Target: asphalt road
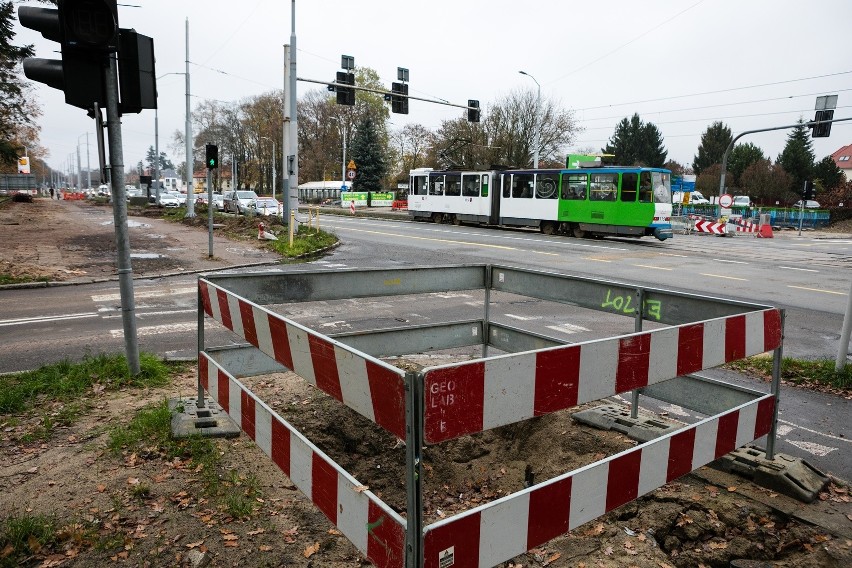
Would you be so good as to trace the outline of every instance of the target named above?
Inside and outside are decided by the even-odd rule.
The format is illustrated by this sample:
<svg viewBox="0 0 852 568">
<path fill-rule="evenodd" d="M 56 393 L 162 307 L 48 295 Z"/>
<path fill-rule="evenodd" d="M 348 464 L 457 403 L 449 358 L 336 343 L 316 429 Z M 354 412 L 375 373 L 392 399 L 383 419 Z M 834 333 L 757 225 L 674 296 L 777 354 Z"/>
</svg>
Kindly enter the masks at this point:
<svg viewBox="0 0 852 568">
<path fill-rule="evenodd" d="M 334 269 L 484 263 L 515 265 L 775 305 L 787 310 L 785 354 L 800 357 L 834 357 L 848 291 L 852 239 L 785 238 L 758 240 L 748 237 L 727 238 L 680 236 L 664 243 L 648 240 L 581 240 L 522 231 L 506 231 L 388 220 L 323 216 L 323 227 L 337 232 L 345 243 L 324 259 L 306 265 L 279 267 L 275 270 Z M 75 359 L 88 352 L 121 351 L 124 343 L 117 281 L 64 287 L 0 291 L 0 372 L 24 370 L 65 358 Z M 782 396 L 779 451 L 808 459 L 822 469 L 848 479 L 852 470 L 850 446 L 849 401 L 798 389 L 785 389 Z M 193 357 L 196 352 L 196 296 L 195 275 L 135 280 L 136 314 L 140 348 L 169 357 Z M 361 302 L 344 315 L 333 305 L 297 305 L 281 308 L 287 316 L 326 332 L 383 327 L 399 320 L 456 318 L 478 300 L 458 296 L 421 298 L 400 306 L 385 302 Z M 522 310 L 510 300 L 494 308 L 493 317 L 516 324 L 521 316 L 528 325 L 562 333 L 572 342 L 632 331 L 632 320 L 601 317 L 600 312 L 560 314 L 547 304 L 525 302 Z M 211 327 L 206 330 L 208 344 L 223 345 L 239 341 L 227 331 Z M 766 390 L 766 386 L 749 381 L 751 387 Z"/>
</svg>

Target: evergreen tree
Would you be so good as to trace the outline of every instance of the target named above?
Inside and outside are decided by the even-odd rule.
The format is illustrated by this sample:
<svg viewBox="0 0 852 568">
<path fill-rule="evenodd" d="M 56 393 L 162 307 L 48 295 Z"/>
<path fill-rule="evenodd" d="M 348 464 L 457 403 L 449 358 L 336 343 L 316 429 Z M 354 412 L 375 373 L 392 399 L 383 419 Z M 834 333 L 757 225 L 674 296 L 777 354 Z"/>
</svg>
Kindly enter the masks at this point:
<svg viewBox="0 0 852 568">
<path fill-rule="evenodd" d="M 26 93 L 27 86 L 20 68 L 22 58 L 34 56 L 33 45 L 21 47 L 11 44 L 14 37 L 13 24 L 15 20 L 13 1 L 0 2 L 0 166 L 5 165 L 16 164 L 23 130 L 31 125 L 30 120 L 33 115 L 33 103 L 27 100 Z"/>
<path fill-rule="evenodd" d="M 843 184 L 844 180 L 844 175 L 831 156 L 827 156 L 815 164 L 813 171 L 813 176 L 815 180 L 819 180 L 823 190 L 832 190 Z"/>
<path fill-rule="evenodd" d="M 638 114 L 634 114 L 630 119 L 624 118 L 617 125 L 613 134 L 603 152 L 615 155 L 616 163 L 627 166 L 636 165 L 642 165 L 650 167 L 663 167 L 666 161 L 667 152 L 663 144 L 661 133 L 653 123 L 643 123 Z"/>
<path fill-rule="evenodd" d="M 815 155 L 810 137 L 810 132 L 801 117 L 798 124 L 788 136 L 786 145 L 777 161 L 790 176 L 792 180 L 791 190 L 801 194 L 805 181 L 810 179 L 813 171 Z"/>
<path fill-rule="evenodd" d="M 735 145 L 728 158 L 727 169 L 733 176 L 733 183 L 729 185 L 740 185 L 740 179 L 744 171 L 752 164 L 766 159 L 761 148 L 751 143 L 743 143 Z"/>
<path fill-rule="evenodd" d="M 698 148 L 698 153 L 694 158 L 692 166 L 695 173 L 700 175 L 701 171 L 714 164 L 721 164 L 724 153 L 732 139 L 731 129 L 719 120 L 710 125 L 701 137 L 701 142 Z"/>
<path fill-rule="evenodd" d="M 153 172 L 156 166 L 155 150 L 153 146 L 150 146 L 146 154 L 145 162 L 147 163 L 149 169 Z M 161 172 L 168 169 L 174 169 L 174 165 L 168 158 L 165 152 L 160 151 L 159 166 Z"/>
<path fill-rule="evenodd" d="M 358 124 L 352 144 L 351 155 L 357 166 L 353 187 L 353 191 L 377 191 L 382 189 L 382 181 L 387 172 L 384 152 L 376 126 L 369 114 Z"/>
</svg>

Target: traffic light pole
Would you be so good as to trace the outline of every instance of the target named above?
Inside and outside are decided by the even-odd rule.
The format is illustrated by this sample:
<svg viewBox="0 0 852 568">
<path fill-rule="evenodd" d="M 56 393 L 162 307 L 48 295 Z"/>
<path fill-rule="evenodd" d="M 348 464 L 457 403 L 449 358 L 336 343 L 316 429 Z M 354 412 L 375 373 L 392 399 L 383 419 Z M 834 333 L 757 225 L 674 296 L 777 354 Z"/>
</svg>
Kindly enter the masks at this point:
<svg viewBox="0 0 852 568">
<path fill-rule="evenodd" d="M 111 190 L 117 252 L 117 259 L 126 357 L 131 375 L 136 377 L 141 371 L 135 315 L 135 308 L 129 238 L 127 223 L 127 204 L 125 196 L 122 137 L 118 106 L 118 74 L 116 56 L 112 53 L 109 57 L 109 65 L 106 71 L 107 124 L 109 148 L 109 159 L 111 175 Z"/>
</svg>

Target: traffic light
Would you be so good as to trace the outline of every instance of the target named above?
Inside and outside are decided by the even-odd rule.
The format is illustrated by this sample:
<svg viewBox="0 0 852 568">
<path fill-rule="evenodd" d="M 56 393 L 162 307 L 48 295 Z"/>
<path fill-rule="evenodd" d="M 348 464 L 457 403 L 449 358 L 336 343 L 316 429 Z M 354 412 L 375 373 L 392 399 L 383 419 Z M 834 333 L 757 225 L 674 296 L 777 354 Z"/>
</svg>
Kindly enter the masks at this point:
<svg viewBox="0 0 852 568">
<path fill-rule="evenodd" d="M 409 114 L 408 88 L 408 84 L 395 82 L 392 85 L 391 107 L 392 113 Z"/>
<path fill-rule="evenodd" d="M 824 137 L 829 137 L 832 123 L 830 122 L 820 122 L 823 121 L 829 121 L 833 119 L 834 109 L 828 110 L 817 110 L 815 114 L 814 122 L 819 123 L 813 126 L 812 135 L 813 138 Z"/>
<path fill-rule="evenodd" d="M 218 146 L 211 144 L 207 144 L 205 150 L 206 157 L 205 160 L 207 169 L 213 169 L 218 168 L 219 163 L 218 158 Z"/>
<path fill-rule="evenodd" d="M 815 195 L 815 191 L 814 182 L 807 180 L 809 181 L 805 181 L 804 189 L 803 194 L 803 200 L 810 200 L 814 199 Z"/>
<path fill-rule="evenodd" d="M 470 122 L 480 122 L 480 106 L 478 100 L 468 100 L 467 120 Z"/>
<path fill-rule="evenodd" d="M 155 62 L 153 41 L 151 37 L 142 35 L 131 29 L 121 29 L 119 33 L 119 41 L 118 66 L 120 81 L 120 101 L 119 110 L 120 114 L 140 113 L 142 109 L 157 109 L 157 101 Z"/>
<path fill-rule="evenodd" d="M 62 60 L 31 58 L 24 59 L 23 66 L 25 76 L 32 80 L 43 83 L 64 92 L 66 103 L 84 109 L 92 109 L 95 103 L 106 105 L 104 82 L 105 69 L 108 64 L 108 55 L 118 50 L 118 21 L 116 0 L 59 0 L 56 9 L 21 6 L 17 12 L 22 26 L 38 31 L 47 39 L 59 42 L 61 47 Z"/>
<path fill-rule="evenodd" d="M 350 106 L 355 106 L 355 92 L 354 88 L 336 86 L 337 99 L 337 103 Z M 355 77 L 354 73 L 348 72 L 339 72 L 336 73 L 336 83 L 344 85 L 350 85 L 354 86 L 355 82 Z"/>
</svg>

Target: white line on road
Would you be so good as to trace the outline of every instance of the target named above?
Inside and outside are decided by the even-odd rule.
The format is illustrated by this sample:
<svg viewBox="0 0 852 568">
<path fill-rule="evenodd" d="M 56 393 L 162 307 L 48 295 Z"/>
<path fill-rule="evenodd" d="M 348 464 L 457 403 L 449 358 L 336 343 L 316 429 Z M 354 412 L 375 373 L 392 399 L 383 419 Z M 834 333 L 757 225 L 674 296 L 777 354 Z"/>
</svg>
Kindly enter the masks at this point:
<svg viewBox="0 0 852 568">
<path fill-rule="evenodd" d="M 568 323 L 564 323 L 556 326 L 547 326 L 548 329 L 550 329 L 568 334 L 581 333 L 579 332 L 589 331 L 588 329 L 581 326 Z"/>
<path fill-rule="evenodd" d="M 737 264 L 749 264 L 748 262 L 723 259 L 713 258 L 712 260 L 716 262 L 728 263 Z"/>
<path fill-rule="evenodd" d="M 164 288 L 147 291 L 134 291 L 134 299 L 152 298 L 197 293 L 198 288 L 195 285 L 190 287 L 172 288 Z M 121 297 L 119 293 L 111 294 L 95 295 L 91 296 L 93 302 L 99 302 L 118 301 Z"/>
<path fill-rule="evenodd" d="M 671 271 L 673 269 L 669 268 L 656 266 L 639 264 L 632 264 L 632 266 L 645 268 L 659 270 Z"/>
<path fill-rule="evenodd" d="M 779 266 L 779 268 L 784 269 L 800 271 L 816 273 L 820 272 L 817 270 L 792 267 L 784 266 Z"/>
<path fill-rule="evenodd" d="M 197 322 L 191 323 L 182 323 L 166 325 L 150 326 L 137 327 L 137 336 L 141 337 L 144 336 L 183 332 L 197 332 Z M 110 333 L 113 338 L 123 338 L 123 329 L 117 329 L 115 330 L 110 330 Z"/>
<path fill-rule="evenodd" d="M 790 444 L 815 456 L 823 457 L 839 448 L 835 448 L 826 446 L 811 442 L 792 440 L 785 440 Z"/>
<path fill-rule="evenodd" d="M 537 316 L 530 317 L 526 316 L 522 316 L 511 314 L 505 314 L 505 317 L 516 319 L 522 321 L 537 320 L 541 318 Z"/>
<path fill-rule="evenodd" d="M 743 281 L 748 281 L 748 279 L 729 276 L 721 275 L 706 273 L 699 273 L 703 276 L 713 277 L 732 280 Z"/>
<path fill-rule="evenodd" d="M 677 254 L 671 253 L 659 253 L 660 255 L 665 256 L 677 257 L 688 258 L 688 255 Z"/>
<path fill-rule="evenodd" d="M 785 424 L 793 427 L 810 433 L 846 443 L 852 443 L 852 439 L 837 436 L 823 432 L 818 431 L 811 429 L 806 428 L 794 423 L 779 419 L 778 420 L 779 423 Z"/>
<path fill-rule="evenodd" d="M 47 323 L 55 321 L 59 321 L 85 318 L 96 317 L 98 314 L 94 312 L 87 312 L 89 313 L 70 314 L 55 316 L 39 316 L 28 318 L 24 318 L 4 320 L 0 320 L 0 327 L 17 325 L 21 325 L 41 323 Z"/>
<path fill-rule="evenodd" d="M 792 288 L 805 290 L 818 292 L 836 295 L 843 295 L 843 296 L 847 295 L 846 293 L 828 290 L 799 286 L 792 285 L 788 285 L 788 287 Z"/>
<path fill-rule="evenodd" d="M 194 308 L 177 310 L 172 310 L 148 312 L 142 311 L 137 308 L 136 313 L 136 317 L 140 319 L 149 316 L 156 316 L 169 315 L 183 313 L 196 313 L 198 310 Z M 102 316 L 102 319 L 114 319 L 124 317 L 120 312 L 115 314 Z"/>
</svg>

